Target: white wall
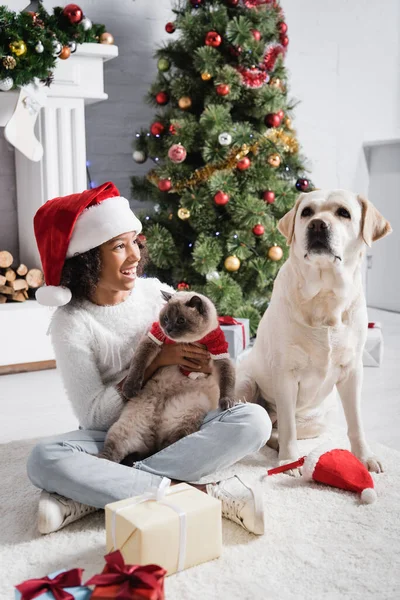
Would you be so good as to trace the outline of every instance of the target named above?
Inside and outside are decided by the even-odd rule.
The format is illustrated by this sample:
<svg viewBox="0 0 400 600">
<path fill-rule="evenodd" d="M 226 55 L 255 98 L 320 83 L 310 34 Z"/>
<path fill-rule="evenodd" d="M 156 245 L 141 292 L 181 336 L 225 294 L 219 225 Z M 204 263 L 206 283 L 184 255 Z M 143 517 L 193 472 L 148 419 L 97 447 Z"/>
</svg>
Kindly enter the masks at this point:
<svg viewBox="0 0 400 600">
<path fill-rule="evenodd" d="M 399 131 L 400 69 L 400 0 L 301 0 L 282 0 L 289 28 L 290 43 L 287 63 L 291 73 L 292 94 L 302 102 L 296 109 L 295 124 L 306 155 L 311 160 L 313 181 L 318 187 L 346 187 L 366 192 L 368 181 L 362 149 L 363 140 L 385 138 Z M 131 143 L 136 130 L 150 121 L 153 111 L 143 103 L 143 98 L 156 73 L 155 62 L 152 58 L 156 46 L 169 38 L 164 29 L 165 23 L 172 18 L 171 0 L 83 0 L 78 3 L 92 20 L 105 23 L 119 47 L 120 57 L 105 65 L 106 90 L 109 95 L 109 101 L 90 107 L 87 111 L 87 148 L 91 166 L 91 176 L 98 183 L 111 178 L 125 195 L 129 195 L 129 179 L 132 174 L 148 171 L 149 163 L 139 166 L 131 160 Z M 0 246 L 18 244 L 15 212 L 15 187 L 12 155 L 3 141 L 0 145 Z M 27 0 L 9 0 L 13 10 L 19 10 L 27 4 Z M 43 2 L 48 10 L 54 5 L 53 0 Z"/>
</svg>

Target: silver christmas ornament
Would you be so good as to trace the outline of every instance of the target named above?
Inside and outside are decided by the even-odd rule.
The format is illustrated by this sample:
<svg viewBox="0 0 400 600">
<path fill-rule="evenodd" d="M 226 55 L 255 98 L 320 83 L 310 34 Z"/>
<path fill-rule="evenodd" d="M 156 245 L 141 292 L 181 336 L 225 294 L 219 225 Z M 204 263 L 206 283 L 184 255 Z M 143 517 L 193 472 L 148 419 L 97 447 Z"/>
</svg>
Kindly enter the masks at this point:
<svg viewBox="0 0 400 600">
<path fill-rule="evenodd" d="M 7 77 L 3 79 L 0 79 L 0 91 L 6 92 L 12 89 L 14 82 L 12 78 L 11 77 Z"/>
<path fill-rule="evenodd" d="M 220 276 L 218 272 L 216 271 L 212 271 L 208 273 L 207 272 L 206 277 L 207 281 L 216 280 L 220 279 Z"/>
<path fill-rule="evenodd" d="M 35 51 L 40 54 L 43 53 L 44 49 L 44 47 L 41 41 L 39 41 L 35 46 Z"/>
<path fill-rule="evenodd" d="M 218 140 L 221 146 L 229 146 L 232 142 L 232 137 L 228 132 L 224 132 L 219 135 Z"/>
<path fill-rule="evenodd" d="M 133 160 L 139 164 L 141 164 L 145 162 L 147 158 L 145 153 L 142 151 L 137 150 L 132 153 Z"/>
<path fill-rule="evenodd" d="M 68 44 L 67 44 L 70 49 L 71 54 L 76 52 L 77 48 L 77 43 L 74 41 L 69 41 Z"/>
<path fill-rule="evenodd" d="M 80 23 L 85 31 L 87 31 L 92 28 L 92 23 L 90 19 L 88 17 L 84 17 L 81 21 Z"/>
<path fill-rule="evenodd" d="M 57 56 L 61 53 L 62 49 L 62 45 L 61 44 L 58 40 L 54 40 L 52 43 L 53 47 L 53 56 Z"/>
</svg>

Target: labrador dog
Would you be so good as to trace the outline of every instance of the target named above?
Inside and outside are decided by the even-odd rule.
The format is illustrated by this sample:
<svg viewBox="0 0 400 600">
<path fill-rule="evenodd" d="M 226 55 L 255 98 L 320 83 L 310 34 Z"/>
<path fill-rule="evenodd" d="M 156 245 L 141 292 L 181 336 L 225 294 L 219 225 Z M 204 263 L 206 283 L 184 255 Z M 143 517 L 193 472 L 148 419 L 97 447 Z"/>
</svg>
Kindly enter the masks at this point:
<svg viewBox="0 0 400 600">
<path fill-rule="evenodd" d="M 367 309 L 362 284 L 361 265 L 366 247 L 391 232 L 390 225 L 372 204 L 364 198 L 343 190 L 317 190 L 300 196 L 295 205 L 279 222 L 278 229 L 285 237 L 290 248 L 289 258 L 282 267 L 276 279 L 270 304 L 259 325 L 255 345 L 249 354 L 238 367 L 236 397 L 244 401 L 264 403 L 277 429 L 277 447 L 281 466 L 299 458 L 297 439 L 317 437 L 325 429 L 323 405 L 336 386 L 344 408 L 352 451 L 370 471 L 382 472 L 381 462 L 371 452 L 364 435 L 360 412 L 363 372 L 362 353 L 367 333 Z M 300 475 L 299 469 L 290 471 L 291 475 Z"/>
</svg>

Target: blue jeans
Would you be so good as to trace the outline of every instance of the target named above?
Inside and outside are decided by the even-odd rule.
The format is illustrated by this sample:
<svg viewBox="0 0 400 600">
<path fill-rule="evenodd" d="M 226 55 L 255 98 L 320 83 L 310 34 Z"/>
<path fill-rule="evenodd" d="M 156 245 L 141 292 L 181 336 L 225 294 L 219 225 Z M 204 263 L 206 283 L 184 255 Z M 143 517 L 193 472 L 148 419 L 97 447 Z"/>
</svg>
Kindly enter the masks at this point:
<svg viewBox="0 0 400 600">
<path fill-rule="evenodd" d="M 60 435 L 41 442 L 34 447 L 28 460 L 27 469 L 29 478 L 34 485 L 42 489 L 57 493 L 87 505 L 102 508 L 108 503 L 141 494 L 153 487 L 158 487 L 163 477 L 194 483 L 220 469 L 230 466 L 250 453 L 257 451 L 267 443 L 271 433 L 271 423 L 267 413 L 262 407 L 254 404 L 239 404 L 225 411 L 216 410 L 207 414 L 199 431 L 186 437 L 157 453 L 135 464 L 134 468 L 101 459 L 93 456 L 103 449 L 106 431 L 80 430 Z"/>
</svg>

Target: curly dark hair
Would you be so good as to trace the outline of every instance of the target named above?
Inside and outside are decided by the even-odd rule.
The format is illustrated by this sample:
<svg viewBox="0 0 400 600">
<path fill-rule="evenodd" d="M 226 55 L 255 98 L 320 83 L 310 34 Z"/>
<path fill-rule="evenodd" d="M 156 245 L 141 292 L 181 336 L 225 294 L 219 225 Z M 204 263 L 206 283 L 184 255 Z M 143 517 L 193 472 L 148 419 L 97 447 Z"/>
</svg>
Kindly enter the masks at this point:
<svg viewBox="0 0 400 600">
<path fill-rule="evenodd" d="M 86 252 L 70 258 L 65 261 L 62 272 L 60 285 L 70 288 L 73 298 L 78 300 L 89 299 L 94 295 L 101 273 L 101 260 L 100 245 Z M 137 274 L 141 276 L 147 263 L 148 257 L 147 246 L 138 241 L 138 245 L 141 252 L 141 259 L 138 265 Z"/>
</svg>

